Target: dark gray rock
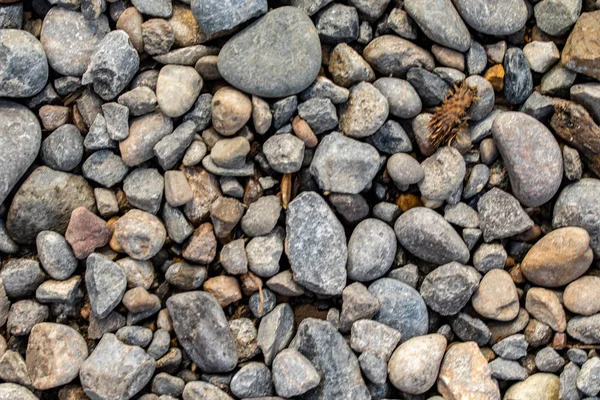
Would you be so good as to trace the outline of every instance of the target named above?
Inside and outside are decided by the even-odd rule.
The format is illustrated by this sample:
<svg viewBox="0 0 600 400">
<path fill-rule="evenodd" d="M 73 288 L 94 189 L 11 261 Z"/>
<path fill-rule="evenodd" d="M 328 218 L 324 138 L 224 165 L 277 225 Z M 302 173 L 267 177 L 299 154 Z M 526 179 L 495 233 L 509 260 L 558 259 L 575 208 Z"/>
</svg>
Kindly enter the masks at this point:
<svg viewBox="0 0 600 400">
<path fill-rule="evenodd" d="M 301 99 L 304 101 L 314 98 L 319 98 L 330 99 L 335 104 L 345 103 L 349 97 L 349 90 L 341 86 L 338 86 L 324 76 L 318 76 L 314 82 L 305 90 L 300 95 Z"/>
<path fill-rule="evenodd" d="M 509 174 L 512 190 L 515 195 L 524 205 L 532 207 L 542 205 L 551 199 L 559 189 L 563 173 L 563 164 L 561 150 L 549 129 L 534 118 L 522 113 L 512 112 L 505 112 L 496 118 L 492 127 L 494 139 Z"/>
<path fill-rule="evenodd" d="M 0 97 L 11 97 L 20 98 L 33 96 L 39 93 L 43 89 L 47 82 L 48 78 L 48 63 L 42 46 L 38 40 L 28 32 L 1 26 L 3 17 L 1 12 L 5 11 L 7 6 L 3 4 L 0 10 L 0 32 L 0 48 L 2 49 L 3 57 L 2 61 L 3 67 L 0 71 Z M 8 5 L 10 8 L 15 6 Z"/>
<path fill-rule="evenodd" d="M 317 294 L 328 295 L 339 295 L 345 286 L 346 280 L 346 264 L 347 254 L 346 239 L 343 227 L 325 201 L 316 192 L 303 192 L 294 199 L 288 206 L 286 221 L 286 252 L 296 282 Z"/>
<path fill-rule="evenodd" d="M 367 142 L 374 146 L 380 152 L 389 154 L 404 153 L 409 153 L 413 149 L 411 141 L 408 135 L 399 123 L 392 120 L 387 120 L 376 133 L 369 137 L 368 136 Z"/>
<path fill-rule="evenodd" d="M 117 142 L 111 139 L 108 133 L 106 120 L 102 114 L 98 114 L 89 129 L 83 141 L 83 146 L 88 150 L 116 149 L 117 145 Z"/>
<path fill-rule="evenodd" d="M 600 181 L 592 178 L 585 178 L 577 182 L 572 184 L 564 188 L 560 194 L 554 206 L 553 223 L 554 228 L 573 226 L 577 226 L 586 230 L 590 236 L 590 244 L 596 256 L 600 255 L 600 205 L 596 200 L 600 194 Z"/>
<path fill-rule="evenodd" d="M 493 269 L 503 269 L 505 265 L 508 256 L 506 251 L 502 245 L 498 243 L 492 243 L 490 244 L 484 243 L 473 253 L 473 264 L 475 268 L 482 273 L 486 273 Z"/>
<path fill-rule="evenodd" d="M 471 45 L 465 56 L 466 66 L 469 75 L 476 75 L 481 73 L 485 68 L 487 64 L 487 56 L 484 47 L 478 42 L 472 40 Z"/>
<path fill-rule="evenodd" d="M 153 90 L 146 86 L 141 86 L 124 93 L 118 97 L 118 103 L 125 106 L 129 109 L 129 113 L 133 116 L 140 116 L 150 112 L 154 111 L 157 105 L 157 99 Z M 212 99 L 212 95 L 210 95 Z"/>
<path fill-rule="evenodd" d="M 98 253 L 93 253 L 87 258 L 86 265 L 87 267 L 85 276 L 86 286 L 92 308 L 96 316 L 102 319 L 108 316 L 113 309 L 120 303 L 127 286 L 127 282 L 125 273 L 121 267 Z"/>
<path fill-rule="evenodd" d="M 0 168 L 3 172 L 0 176 L 0 204 L 2 204 L 14 186 L 20 179 L 35 160 L 40 149 L 41 139 L 41 127 L 35 115 L 25 107 L 16 103 L 0 100 Z"/>
<path fill-rule="evenodd" d="M 469 251 L 464 243 L 458 234 L 443 217 L 432 210 L 422 207 L 417 207 L 406 212 L 397 219 L 394 228 L 400 244 L 411 253 L 424 260 L 430 262 L 440 265 L 453 261 L 457 261 L 461 263 L 466 263 L 470 257 Z"/>
<path fill-rule="evenodd" d="M 507 238 L 518 234 L 524 232 L 533 226 L 533 222 L 523 209 L 517 200 L 511 195 L 497 188 L 493 188 L 481 197 L 476 205 L 479 213 L 481 227 L 486 243 L 493 240 Z"/>
<path fill-rule="evenodd" d="M 178 340 L 194 362 L 206 373 L 230 372 L 236 366 L 238 359 L 236 347 L 225 316 L 220 306 L 213 296 L 205 292 L 196 291 L 176 294 L 167 299 L 167 305 Z"/>
<path fill-rule="evenodd" d="M 547 120 L 550 115 L 554 112 L 554 99 L 551 97 L 543 95 L 536 91 L 531 93 L 531 94 L 523 104 L 519 110 L 521 112 L 529 115 L 541 121 Z"/>
<path fill-rule="evenodd" d="M 100 150 L 95 152 L 83 163 L 82 168 L 83 176 L 107 188 L 110 188 L 123 180 L 129 171 L 129 167 L 125 163 L 122 158 L 115 154 L 110 150 Z"/>
<path fill-rule="evenodd" d="M 206 129 L 210 125 L 211 117 L 212 117 L 211 110 L 212 98 L 214 97 L 209 93 L 204 93 L 199 95 L 191 110 L 187 112 L 184 116 L 184 121 L 193 121 L 195 124 L 195 131 L 200 132 Z"/>
<path fill-rule="evenodd" d="M 370 382 L 377 384 L 385 384 L 387 379 L 387 363 L 385 359 L 380 355 L 374 351 L 369 350 L 361 354 L 358 359 L 360 367 L 362 371 Z"/>
<path fill-rule="evenodd" d="M 239 33 L 227 42 L 220 52 L 218 62 L 219 72 L 229 83 L 245 92 L 263 97 L 285 97 L 300 92 L 308 87 L 317 77 L 321 64 L 321 49 L 318 33 L 312 22 L 304 12 L 294 7 L 282 7 L 270 12 L 256 23 Z M 251 3 L 258 3 L 254 0 L 247 0 Z"/>
<path fill-rule="evenodd" d="M 66 124 L 59 127 L 44 140 L 41 147 L 41 153 L 42 159 L 47 166 L 56 170 L 69 172 L 74 169 L 82 160 L 84 150 L 83 143 L 83 138 L 77 128 L 74 125 Z"/>
<path fill-rule="evenodd" d="M 126 325 L 126 318 L 120 314 L 113 311 L 106 318 L 102 319 L 97 318 L 92 312 L 90 315 L 90 323 L 88 329 L 88 337 L 91 339 L 99 339 L 106 333 L 111 333 L 115 332 Z"/>
<path fill-rule="evenodd" d="M 171 396 L 175 398 L 182 394 L 185 386 L 185 381 L 179 377 L 173 376 L 163 372 L 161 372 L 155 376 L 152 382 L 152 392 L 162 396 L 161 397 L 167 396 Z"/>
<path fill-rule="evenodd" d="M 271 372 L 265 364 L 256 362 L 252 362 L 243 366 L 231 379 L 230 388 L 232 393 L 239 398 L 253 398 L 266 396 L 270 396 L 273 392 L 273 387 L 271 375 Z"/>
<path fill-rule="evenodd" d="M 320 382 L 320 377 L 317 371 L 307 358 L 297 351 L 292 349 L 286 349 L 277 355 L 273 363 L 272 373 L 274 386 L 276 393 L 281 396 L 288 397 L 299 396 L 316 387 Z"/>
<path fill-rule="evenodd" d="M 528 342 L 526 340 L 525 335 L 521 334 L 514 334 L 503 339 L 497 343 L 492 346 L 493 351 L 499 356 L 505 359 L 510 360 L 517 360 L 527 355 Z"/>
<path fill-rule="evenodd" d="M 279 262 L 284 250 L 284 245 L 285 233 L 281 227 L 277 227 L 268 235 L 255 237 L 249 241 L 246 247 L 246 251 L 249 269 L 254 273 L 260 277 L 270 278 L 279 272 L 280 267 Z"/>
<path fill-rule="evenodd" d="M 113 103 L 106 103 L 102 105 L 102 111 L 106 121 L 107 127 L 107 132 L 110 138 L 117 141 L 123 140 L 127 138 L 129 134 L 129 125 L 128 121 L 129 115 L 129 110 L 127 107 L 117 103 L 111 102 Z"/>
<path fill-rule="evenodd" d="M 228 31 L 232 29 L 246 21 L 262 15 L 266 13 L 268 8 L 266 0 L 229 0 L 225 1 L 203 0 L 191 0 L 191 9 L 202 31 L 209 35 L 224 31 Z"/>
<path fill-rule="evenodd" d="M 580 366 L 581 365 L 587 361 L 588 357 L 587 358 L 587 353 L 585 350 L 576 348 L 570 348 L 572 349 L 568 349 L 566 354 L 569 360 L 575 364 Z"/>
<path fill-rule="evenodd" d="M 117 30 L 109 33 L 101 40 L 92 56 L 88 67 L 82 78 L 82 84 L 93 84 L 94 90 L 97 94 L 105 100 L 110 100 L 116 97 L 129 83 L 138 70 L 139 64 L 139 57 L 137 52 L 133 47 L 127 33 L 121 30 Z"/>
<path fill-rule="evenodd" d="M 489 35 L 509 35 L 518 31 L 524 26 L 528 18 L 528 10 L 525 1 L 521 0 L 509 0 L 501 2 L 497 2 L 493 0 L 453 0 L 454 4 L 464 21 L 471 27 L 477 31 Z"/>
<path fill-rule="evenodd" d="M 266 288 L 262 290 L 262 301 L 260 293 L 255 293 L 249 298 L 248 303 L 248 307 L 252 313 L 256 318 L 260 318 L 272 311 L 277 304 L 277 300 L 275 294 L 270 290 Z"/>
<path fill-rule="evenodd" d="M 399 118 L 406 119 L 413 118 L 421 112 L 422 108 L 422 104 L 421 99 L 413 86 L 408 82 L 403 79 L 383 77 L 372 83 L 384 96 L 388 102 L 390 114 Z"/>
<path fill-rule="evenodd" d="M 316 388 L 302 397 L 306 399 L 323 400 L 335 398 L 350 398 L 358 400 L 371 399 L 368 390 L 362 378 L 357 358 L 346 343 L 342 335 L 328 322 L 311 318 L 307 318 L 300 323 L 297 333 L 289 348 L 297 350 L 313 364 L 319 373 L 321 381 Z"/>
<path fill-rule="evenodd" d="M 257 340 L 264 356 L 266 365 L 271 365 L 276 355 L 281 351 L 287 347 L 294 334 L 294 312 L 289 304 L 284 303 L 278 305 L 268 314 L 261 319 L 258 334 Z"/>
<path fill-rule="evenodd" d="M 359 16 L 357 10 L 353 7 L 349 7 L 338 3 L 334 3 L 320 12 L 316 18 L 315 24 L 322 42 L 331 44 L 346 43 L 357 40 L 359 35 Z"/>
<path fill-rule="evenodd" d="M 11 4 L 2 4 L 0 7 L 0 29 L 21 29 L 23 20 L 23 3 L 18 2 Z"/>
<path fill-rule="evenodd" d="M 271 110 L 272 114 L 272 125 L 275 129 L 279 129 L 289 123 L 295 114 L 297 110 L 298 101 L 297 96 L 293 95 L 280 100 L 273 103 Z"/>
<path fill-rule="evenodd" d="M 110 30 L 107 17 L 103 15 L 94 20 L 86 20 L 82 13 L 59 7 L 53 7 L 46 15 L 43 21 L 40 40 L 48 58 L 49 63 L 53 70 L 62 75 L 71 76 L 82 76 L 86 70 L 93 54 L 96 50 L 97 46 Z"/>
<path fill-rule="evenodd" d="M 492 372 L 492 377 L 498 379 L 510 381 L 522 381 L 526 379 L 529 375 L 526 369 L 523 367 L 516 361 L 507 360 L 502 358 L 496 358 L 488 364 Z"/>
<path fill-rule="evenodd" d="M 600 123 L 600 83 L 585 83 L 583 84 L 577 84 L 572 86 L 570 90 L 570 96 L 571 100 L 580 104 L 587 110 L 597 123 Z"/>
<path fill-rule="evenodd" d="M 330 191 L 338 193 L 344 193 L 357 194 L 370 184 L 380 167 L 379 155 L 376 149 L 370 145 L 345 136 L 338 132 L 333 132 L 322 139 L 315 153 L 310 167 L 310 171 L 320 188 L 325 191 Z"/>
<path fill-rule="evenodd" d="M 578 74 L 566 68 L 560 63 L 558 63 L 543 76 L 541 81 L 540 92 L 543 95 L 558 96 L 565 97 L 569 92 L 569 90 L 573 85 Z"/>
<path fill-rule="evenodd" d="M 454 225 L 458 226 L 462 228 L 478 228 L 480 223 L 478 214 L 475 210 L 465 203 L 460 202 L 456 204 L 447 204 L 444 209 L 444 218 L 449 222 Z"/>
<path fill-rule="evenodd" d="M 371 281 L 384 275 L 390 268 L 395 258 L 397 244 L 395 235 L 393 230 L 387 223 L 374 219 L 366 219 L 359 223 L 353 231 L 348 243 L 348 260 L 347 264 L 348 278 L 355 281 Z"/>
<path fill-rule="evenodd" d="M 169 238 L 176 243 L 181 244 L 193 233 L 194 229 L 193 227 L 186 218 L 183 212 L 177 208 L 174 208 L 165 203 L 161 215 L 165 225 Z"/>
<path fill-rule="evenodd" d="M 457 314 L 469 301 L 473 293 L 478 289 L 481 276 L 473 267 L 462 265 L 456 262 L 451 262 L 435 269 L 426 276 L 420 288 L 420 293 L 423 299 L 428 306 L 435 311 L 444 316 Z"/>
<path fill-rule="evenodd" d="M 518 104 L 522 103 L 529 97 L 533 90 L 533 80 L 531 70 L 522 50 L 518 48 L 511 48 L 506 51 L 504 62 L 505 77 L 504 82 L 504 92 L 506 100 L 512 104 Z"/>
<path fill-rule="evenodd" d="M 428 71 L 423 68 L 411 68 L 407 74 L 407 80 L 415 89 L 419 95 L 424 107 L 430 107 L 439 105 L 449 93 L 450 87 L 446 82 L 437 75 Z"/>
<path fill-rule="evenodd" d="M 197 126 L 193 120 L 189 120 L 179 125 L 171 134 L 164 137 L 154 146 L 153 151 L 159 163 L 164 170 L 168 170 L 174 167 L 184 155 L 185 152 L 193 141 Z"/>
<path fill-rule="evenodd" d="M 380 302 L 380 307 L 379 311 L 375 317 L 376 321 L 383 323 L 399 331 L 402 335 L 401 339 L 403 342 L 413 337 L 426 334 L 428 330 L 429 319 L 426 305 L 418 292 L 411 287 L 397 280 L 388 278 L 383 278 L 376 281 L 369 286 L 369 292 L 375 296 Z"/>
<path fill-rule="evenodd" d="M 404 9 L 415 21 L 428 38 L 444 46 L 461 52 L 465 52 L 470 48 L 471 38 L 467 28 L 450 0 L 444 0 L 440 1 L 434 0 L 423 1 L 419 0 L 406 0 L 404 3 Z"/>
<path fill-rule="evenodd" d="M 301 103 L 298 107 L 298 113 L 301 118 L 307 122 L 316 135 L 335 129 L 338 125 L 338 120 L 336 108 L 331 100 L 327 98 L 313 98 Z"/>
<path fill-rule="evenodd" d="M 149 16 L 166 18 L 171 17 L 172 13 L 172 0 L 132 0 L 133 6 L 141 13 Z"/>
<path fill-rule="evenodd" d="M 483 346 L 487 344 L 491 336 L 491 332 L 483 321 L 460 312 L 451 322 L 452 329 L 454 332 L 462 341 L 467 342 L 471 341 L 476 342 L 479 346 Z"/>
<path fill-rule="evenodd" d="M 91 211 L 95 211 L 95 200 L 92 189 L 83 177 L 53 170 L 44 166 L 33 171 L 19 189 L 14 197 L 9 210 L 6 222 L 7 229 L 12 238 L 21 243 L 33 243 L 40 231 L 51 230 L 61 233 L 65 232 L 69 222 L 71 212 L 78 207 L 84 207 Z"/>
<path fill-rule="evenodd" d="M 153 338 L 147 350 L 148 354 L 155 359 L 160 359 L 168 350 L 170 346 L 170 335 L 168 331 L 163 329 L 159 329 L 154 333 Z"/>
<path fill-rule="evenodd" d="M 0 277 L 4 284 L 4 288 L 7 295 L 12 298 L 19 298 L 28 296 L 33 294 L 37 288 L 46 278 L 40 267 L 38 262 L 34 260 L 22 258 L 13 258 L 6 263 L 0 273 Z"/>
<path fill-rule="evenodd" d="M 189 291 L 201 288 L 207 277 L 207 270 L 203 267 L 191 265 L 184 262 L 179 262 L 171 265 L 165 273 L 165 280 L 180 290 Z"/>
<path fill-rule="evenodd" d="M 122 344 L 113 334 L 105 334 L 100 341 L 88 359 L 82 364 L 79 376 L 84 391 L 91 399 L 128 399 L 133 397 L 149 383 L 156 368 L 155 360 L 139 347 Z"/>
<path fill-rule="evenodd" d="M 163 197 L 164 185 L 164 178 L 156 169 L 150 168 L 137 168 L 126 177 L 123 183 L 123 189 L 129 203 L 135 207 L 153 214 L 155 214 L 159 211 Z"/>
</svg>

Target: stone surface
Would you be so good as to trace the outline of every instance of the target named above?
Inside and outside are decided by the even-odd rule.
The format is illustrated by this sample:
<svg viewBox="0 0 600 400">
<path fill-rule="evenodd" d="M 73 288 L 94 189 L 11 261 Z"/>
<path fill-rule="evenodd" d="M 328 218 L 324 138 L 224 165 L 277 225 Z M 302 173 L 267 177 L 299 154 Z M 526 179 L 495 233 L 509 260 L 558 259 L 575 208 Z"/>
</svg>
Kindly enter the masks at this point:
<svg viewBox="0 0 600 400">
<path fill-rule="evenodd" d="M 346 283 L 346 267 L 347 251 L 345 233 L 341 224 L 322 197 L 314 192 L 304 192 L 298 196 L 289 204 L 286 219 L 286 237 L 285 248 L 294 276 L 294 280 L 308 289 L 316 293 L 326 295 L 340 295 Z"/>
<path fill-rule="evenodd" d="M 0 203 L 3 203 L 10 192 L 26 171 L 35 160 L 40 149 L 41 141 L 41 127 L 35 115 L 25 107 L 16 103 L 0 100 L 0 167 L 3 172 L 0 181 Z"/>
<path fill-rule="evenodd" d="M 259 327 L 257 340 L 264 356 L 266 365 L 271 365 L 276 355 L 288 346 L 294 334 L 294 311 L 288 303 L 283 303 L 276 306 L 272 311 L 262 318 Z"/>
<path fill-rule="evenodd" d="M 600 299 L 598 299 L 598 289 L 600 285 L 600 277 L 594 276 L 584 276 L 570 283 L 565 289 L 563 296 L 563 301 L 566 308 L 570 311 L 577 314 L 588 316 L 592 315 L 600 311 Z"/>
<path fill-rule="evenodd" d="M 473 295 L 472 302 L 473 308 L 483 317 L 499 321 L 510 321 L 517 317 L 519 310 L 519 299 L 516 287 L 509 273 L 501 269 L 493 269 L 484 275 L 480 283 L 478 288 Z"/>
<path fill-rule="evenodd" d="M 129 211 L 115 223 L 113 238 L 130 257 L 139 260 L 145 260 L 149 259 L 158 253 L 162 247 L 166 239 L 166 232 L 165 228 L 160 220 L 152 214 L 139 210 L 134 209 Z"/>
<path fill-rule="evenodd" d="M 454 0 L 454 4 L 461 16 L 468 25 L 477 31 L 489 35 L 510 35 L 520 30 L 525 24 L 528 17 L 528 10 L 525 1 L 521 0 L 510 0 L 505 2 L 499 3 L 492 0 Z"/>
<path fill-rule="evenodd" d="M 441 201 L 448 200 L 461 184 L 464 178 L 466 171 L 466 167 L 465 162 L 460 152 L 452 147 L 444 146 L 437 150 L 435 154 L 420 163 L 424 173 L 424 179 L 418 183 L 421 194 L 424 199 L 431 201 Z"/>
<path fill-rule="evenodd" d="M 428 274 L 423 281 L 420 288 L 420 293 L 427 305 L 432 309 L 442 315 L 453 315 L 458 313 L 469 301 L 478 288 L 481 275 L 472 267 L 465 266 L 455 262 L 451 262 L 437 268 Z"/>
<path fill-rule="evenodd" d="M 15 29 L 3 29 L 0 32 L 0 45 L 3 49 L 3 67 L 0 71 L 0 96 L 19 98 L 34 96 L 40 92 L 46 84 L 48 79 L 48 63 L 44 49 L 38 40 L 28 32 Z"/>
<path fill-rule="evenodd" d="M 600 11 L 593 11 L 595 12 L 583 13 L 577 21 L 566 43 L 562 53 L 561 60 L 566 67 L 576 72 L 581 73 L 596 79 L 600 79 L 600 68 L 598 68 L 598 57 L 600 57 L 600 46 L 594 39 L 597 35 L 599 27 L 600 15 Z"/>
<path fill-rule="evenodd" d="M 350 238 L 348 244 L 348 260 L 347 264 L 348 278 L 355 281 L 370 281 L 378 278 L 384 275 L 390 268 L 394 260 L 396 252 L 396 239 L 393 229 L 387 224 L 376 219 L 366 219 L 357 225 Z"/>
<path fill-rule="evenodd" d="M 130 170 L 121 157 L 118 156 L 109 150 L 100 150 L 93 153 L 82 165 L 82 172 L 85 178 L 89 179 L 107 188 L 111 188 L 122 181 Z"/>
<path fill-rule="evenodd" d="M 564 310 L 557 295 L 552 291 L 538 287 L 532 288 L 527 292 L 525 307 L 532 317 L 548 325 L 554 330 L 558 332 L 564 332 L 566 328 L 566 318 Z"/>
<path fill-rule="evenodd" d="M 408 82 L 404 80 L 396 78 L 389 78 L 383 77 L 374 82 L 373 85 L 381 92 L 388 102 L 389 108 L 389 113 L 394 116 L 405 119 L 413 118 L 421 112 L 422 106 L 421 100 L 413 86 Z"/>
<path fill-rule="evenodd" d="M 555 375 L 546 373 L 537 373 L 532 375 L 523 382 L 516 383 L 509 388 L 505 394 L 504 399 L 507 400 L 523 400 L 535 398 L 542 400 L 551 400 L 559 398 L 559 388 L 560 384 L 559 377 Z"/>
<path fill-rule="evenodd" d="M 290 173 L 294 173 L 300 170 L 304 156 L 304 142 L 295 136 L 290 134 L 281 134 L 270 137 L 263 145 L 263 151 L 271 167 L 276 171 L 283 174 Z"/>
<path fill-rule="evenodd" d="M 319 71 L 321 58 L 320 43 L 316 29 L 305 13 L 295 7 L 283 7 L 268 13 L 255 24 L 241 32 L 228 41 L 220 52 L 218 64 L 219 72 L 229 83 L 245 92 L 262 97 L 284 97 L 301 92 L 313 82 Z"/>
<path fill-rule="evenodd" d="M 513 196 L 497 188 L 494 188 L 481 197 L 477 203 L 484 239 L 487 242 L 497 239 L 510 237 L 526 231 L 534 225 L 530 217 L 527 215 L 518 202 Z"/>
<path fill-rule="evenodd" d="M 316 387 L 320 382 L 320 376 L 309 360 L 296 350 L 288 349 L 278 354 L 275 359 L 273 365 L 273 381 L 276 393 L 281 396 L 288 397 L 299 396 Z"/>
<path fill-rule="evenodd" d="M 195 69 L 191 67 L 178 65 L 166 65 L 160 71 L 157 82 L 156 93 L 158 105 L 166 116 L 174 118 L 181 116 L 191 109 L 200 93 L 203 85 L 203 81 L 201 77 Z"/>
<path fill-rule="evenodd" d="M 273 388 L 271 373 L 268 367 L 264 364 L 256 362 L 250 362 L 243 366 L 231 379 L 230 388 L 233 394 L 239 398 L 253 398 L 265 396 L 272 394 Z"/>
<path fill-rule="evenodd" d="M 87 266 L 85 278 L 87 291 L 90 298 L 92 309 L 98 318 L 105 318 L 120 303 L 127 286 L 126 274 L 120 266 L 97 253 L 93 253 L 87 258 L 86 265 Z"/>
<path fill-rule="evenodd" d="M 533 88 L 533 80 L 530 68 L 525 56 L 522 50 L 518 48 L 509 48 L 506 53 L 503 64 L 505 72 L 504 87 L 504 91 L 507 101 L 512 104 L 519 104 L 524 102 L 532 92 Z"/>
<path fill-rule="evenodd" d="M 432 70 L 435 65 L 433 57 L 430 53 L 411 42 L 393 35 L 383 35 L 370 42 L 365 48 L 363 52 L 364 58 L 377 70 L 381 73 L 387 76 L 392 75 L 398 77 L 402 77 L 410 69 L 414 67 L 422 67 L 428 70 Z"/>
<path fill-rule="evenodd" d="M 376 132 L 383 124 L 387 118 L 389 113 L 389 107 L 386 98 L 371 84 L 367 82 L 362 82 L 350 88 L 350 98 L 341 111 L 339 123 L 341 132 L 345 135 L 354 138 L 361 138 L 369 136 Z"/>
<path fill-rule="evenodd" d="M 42 231 L 37 235 L 36 242 L 36 247 L 38 252 L 38 256 L 44 269 L 53 279 L 62 280 L 69 278 L 77 268 L 78 262 L 73 252 L 65 238 L 61 235 L 52 231 Z"/>
<path fill-rule="evenodd" d="M 537 26 L 544 32 L 552 36 L 559 36 L 568 32 L 572 25 L 576 23 L 581 12 L 582 4 L 582 0 L 545 0 L 535 5 L 534 12 Z"/>
</svg>

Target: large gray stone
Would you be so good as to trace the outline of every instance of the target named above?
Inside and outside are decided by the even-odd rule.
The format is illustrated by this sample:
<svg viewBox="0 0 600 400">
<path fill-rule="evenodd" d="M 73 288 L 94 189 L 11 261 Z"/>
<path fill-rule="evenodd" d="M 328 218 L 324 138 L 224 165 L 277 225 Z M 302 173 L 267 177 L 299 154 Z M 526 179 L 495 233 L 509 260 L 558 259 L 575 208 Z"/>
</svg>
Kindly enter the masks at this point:
<svg viewBox="0 0 600 400">
<path fill-rule="evenodd" d="M 524 26 L 528 18 L 528 10 L 524 0 L 506 0 L 502 1 L 490 0 L 453 0 L 454 4 L 464 21 L 471 27 L 477 31 L 489 35 L 509 35 L 518 31 Z"/>
<path fill-rule="evenodd" d="M 464 264 L 469 260 L 470 254 L 466 245 L 455 230 L 452 227 L 443 217 L 434 211 L 423 207 L 417 207 L 408 211 L 399 217 L 395 223 L 394 229 L 401 245 L 410 252 L 416 256 L 426 261 L 440 265 L 453 261 L 457 261 Z"/>
<path fill-rule="evenodd" d="M 16 97 L 20 98 L 33 96 L 40 92 L 46 84 L 48 79 L 48 64 L 44 50 L 41 44 L 34 36 L 27 32 L 15 29 L 0 29 L 0 47 L 2 55 L 2 61 L 0 64 L 0 97 Z"/>
<path fill-rule="evenodd" d="M 53 170 L 47 167 L 43 166 L 33 171 L 19 189 L 12 201 L 7 217 L 6 226 L 11 237 L 19 243 L 33 243 L 38 233 L 45 230 L 53 230 L 62 234 L 66 231 L 72 211 L 79 207 L 84 207 L 91 211 L 95 211 L 95 199 L 92 188 L 83 177 Z"/>
<path fill-rule="evenodd" d="M 0 175 L 0 204 L 4 201 L 12 189 L 29 167 L 35 160 L 39 151 L 41 143 L 41 127 L 35 115 L 25 107 L 16 103 L 0 100 L 0 170 L 3 172 Z"/>
<path fill-rule="evenodd" d="M 301 397 L 307 400 L 327 400 L 331 399 L 350 400 L 365 400 L 371 397 L 361 375 L 360 368 L 356 356 L 348 346 L 342 335 L 328 322 L 311 318 L 307 318 L 300 323 L 297 333 L 289 348 L 297 350 L 311 362 L 321 377 L 321 381 L 317 387 Z"/>
<path fill-rule="evenodd" d="M 343 226 L 321 196 L 314 192 L 303 192 L 294 199 L 288 206 L 286 222 L 286 252 L 296 282 L 317 294 L 328 295 L 340 295 L 345 286 L 347 251 L 345 234 Z"/>
<path fill-rule="evenodd" d="M 110 29 L 106 15 L 101 15 L 98 19 L 88 20 L 79 12 L 60 7 L 54 7 L 45 15 L 40 36 L 40 40 L 48 58 L 49 63 L 53 70 L 63 75 L 70 76 L 79 76 L 83 75 L 97 46 Z"/>
<path fill-rule="evenodd" d="M 263 97 L 284 97 L 298 93 L 307 88 L 317 77 L 321 64 L 321 47 L 317 31 L 309 17 L 300 9 L 293 7 L 282 7 L 272 11 L 255 23 L 233 37 L 222 47 L 218 61 L 218 69 L 224 79 L 237 88 L 251 94 Z"/>
<path fill-rule="evenodd" d="M 190 4 L 192 12 L 202 31 L 208 35 L 212 35 L 222 31 L 227 31 L 232 29 L 246 21 L 266 13 L 268 8 L 267 0 L 191 0 Z"/>
<path fill-rule="evenodd" d="M 169 313 L 173 321 L 173 326 L 179 342 L 186 351 L 194 363 L 205 373 L 217 373 L 228 372 L 234 369 L 238 361 L 238 356 L 235 342 L 224 313 L 216 299 L 208 292 L 194 291 L 173 295 L 166 302 Z"/>
</svg>

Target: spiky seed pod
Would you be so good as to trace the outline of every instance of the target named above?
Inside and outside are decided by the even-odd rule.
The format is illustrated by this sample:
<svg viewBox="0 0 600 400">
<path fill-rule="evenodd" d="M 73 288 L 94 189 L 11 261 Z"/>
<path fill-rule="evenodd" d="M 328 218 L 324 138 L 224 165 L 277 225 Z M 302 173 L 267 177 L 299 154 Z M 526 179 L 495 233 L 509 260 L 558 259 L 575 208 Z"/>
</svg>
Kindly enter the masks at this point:
<svg viewBox="0 0 600 400">
<path fill-rule="evenodd" d="M 469 87 L 464 80 L 460 85 L 454 85 L 453 89 L 450 89 L 450 95 L 444 99 L 441 105 L 435 108 L 435 112 L 428 125 L 430 131 L 429 136 L 431 142 L 436 148 L 444 144 L 450 144 L 461 130 L 467 126 L 467 123 L 471 115 L 467 112 L 477 97 L 477 89 Z"/>
</svg>

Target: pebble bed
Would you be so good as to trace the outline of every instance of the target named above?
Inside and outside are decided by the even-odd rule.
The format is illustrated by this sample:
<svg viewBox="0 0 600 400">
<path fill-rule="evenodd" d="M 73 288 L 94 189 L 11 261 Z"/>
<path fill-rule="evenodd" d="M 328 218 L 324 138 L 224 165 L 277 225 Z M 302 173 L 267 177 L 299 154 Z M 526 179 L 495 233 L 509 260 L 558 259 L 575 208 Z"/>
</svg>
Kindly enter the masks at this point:
<svg viewBox="0 0 600 400">
<path fill-rule="evenodd" d="M 594 400 L 600 396 L 600 0 L 0 0 L 0 400 L 221 400 L 244 399 L 281 400 Z M 436 143 L 434 123 L 451 110 L 459 115 L 448 139 Z M 461 86 L 472 98 L 460 108 L 452 92 Z"/>
</svg>

